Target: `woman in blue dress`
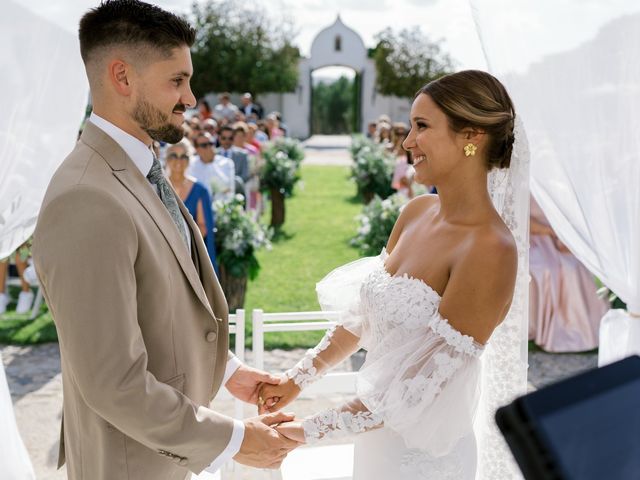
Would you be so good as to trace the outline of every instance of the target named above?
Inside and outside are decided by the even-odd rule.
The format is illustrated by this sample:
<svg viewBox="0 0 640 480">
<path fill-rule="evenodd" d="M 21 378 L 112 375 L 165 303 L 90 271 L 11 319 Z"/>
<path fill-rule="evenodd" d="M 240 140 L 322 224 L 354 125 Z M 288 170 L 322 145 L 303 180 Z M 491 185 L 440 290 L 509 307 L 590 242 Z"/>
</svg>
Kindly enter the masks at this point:
<svg viewBox="0 0 640 480">
<path fill-rule="evenodd" d="M 169 175 L 169 180 L 177 194 L 182 200 L 194 219 L 201 232 L 212 264 L 217 274 L 219 274 L 218 266 L 216 261 L 215 240 L 215 219 L 210 196 L 205 186 L 185 174 L 189 165 L 190 158 L 187 144 L 184 140 L 168 147 L 165 155 L 167 168 Z"/>
</svg>

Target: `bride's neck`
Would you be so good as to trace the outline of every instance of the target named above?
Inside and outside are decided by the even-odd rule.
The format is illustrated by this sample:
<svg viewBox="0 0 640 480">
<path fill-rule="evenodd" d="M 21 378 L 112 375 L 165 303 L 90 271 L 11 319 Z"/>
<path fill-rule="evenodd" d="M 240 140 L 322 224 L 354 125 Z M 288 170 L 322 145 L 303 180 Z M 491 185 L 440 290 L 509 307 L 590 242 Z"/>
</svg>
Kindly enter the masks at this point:
<svg viewBox="0 0 640 480">
<path fill-rule="evenodd" d="M 481 221 L 491 214 L 492 202 L 487 189 L 487 171 L 480 172 L 469 172 L 469 174 L 457 175 L 436 186 L 440 202 L 439 215 L 448 222 L 467 224 Z"/>
</svg>

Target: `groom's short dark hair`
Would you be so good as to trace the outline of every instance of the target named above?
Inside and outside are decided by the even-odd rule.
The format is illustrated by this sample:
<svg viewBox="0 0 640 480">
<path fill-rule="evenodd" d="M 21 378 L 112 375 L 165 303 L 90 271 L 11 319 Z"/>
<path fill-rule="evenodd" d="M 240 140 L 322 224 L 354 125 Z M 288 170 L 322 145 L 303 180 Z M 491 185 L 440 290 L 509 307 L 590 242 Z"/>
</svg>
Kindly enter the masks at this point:
<svg viewBox="0 0 640 480">
<path fill-rule="evenodd" d="M 97 7 L 90 10 L 82 17 L 79 27 L 79 35 L 81 55 L 85 65 L 99 55 L 100 51 L 110 47 L 120 46 L 132 48 L 147 52 L 152 50 L 166 57 L 170 57 L 172 49 L 184 46 L 191 47 L 195 40 L 195 30 L 183 19 L 154 5 L 137 0 L 105 0 Z"/>
</svg>

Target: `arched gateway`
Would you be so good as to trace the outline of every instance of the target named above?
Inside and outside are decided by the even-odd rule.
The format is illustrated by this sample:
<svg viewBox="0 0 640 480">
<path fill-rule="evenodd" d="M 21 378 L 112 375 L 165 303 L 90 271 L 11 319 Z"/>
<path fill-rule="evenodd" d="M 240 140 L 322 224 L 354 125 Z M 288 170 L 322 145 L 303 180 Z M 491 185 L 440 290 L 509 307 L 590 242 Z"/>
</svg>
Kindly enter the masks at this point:
<svg viewBox="0 0 640 480">
<path fill-rule="evenodd" d="M 312 43 L 310 57 L 301 59 L 299 63 L 299 74 L 298 85 L 295 92 L 280 94 L 261 94 L 259 100 L 266 112 L 276 110 L 281 112 L 292 136 L 300 138 L 309 137 L 311 130 L 311 104 L 312 86 L 311 77 L 314 70 L 329 66 L 340 66 L 352 68 L 355 72 L 356 92 L 359 107 L 356 112 L 360 131 L 364 131 L 368 122 L 375 119 L 381 114 L 387 114 L 395 121 L 408 121 L 410 102 L 405 99 L 383 96 L 376 93 L 376 70 L 373 60 L 369 58 L 364 42 L 358 33 L 344 24 L 338 14 L 334 23 L 319 32 Z"/>
</svg>

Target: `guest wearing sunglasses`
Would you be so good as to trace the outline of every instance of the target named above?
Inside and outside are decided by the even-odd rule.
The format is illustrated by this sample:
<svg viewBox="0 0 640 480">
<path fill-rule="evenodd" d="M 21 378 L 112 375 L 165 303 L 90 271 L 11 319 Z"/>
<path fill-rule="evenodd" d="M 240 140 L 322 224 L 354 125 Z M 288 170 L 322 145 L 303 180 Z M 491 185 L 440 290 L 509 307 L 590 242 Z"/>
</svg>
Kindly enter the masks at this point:
<svg viewBox="0 0 640 480">
<path fill-rule="evenodd" d="M 167 148 L 165 162 L 170 183 L 177 194 L 184 203 L 198 226 L 203 238 L 212 264 L 217 273 L 219 273 L 216 261 L 215 242 L 215 219 L 211 203 L 211 198 L 206 187 L 194 178 L 186 175 L 190 160 L 188 152 L 189 148 L 188 141 L 184 140 Z"/>
<path fill-rule="evenodd" d="M 235 191 L 235 166 L 232 160 L 220 155 L 215 155 L 214 146 L 211 136 L 205 132 L 200 134 L 193 140 L 197 155 L 192 159 L 187 173 L 192 176 L 206 187 L 213 201 L 228 201 L 233 198 Z"/>
</svg>

